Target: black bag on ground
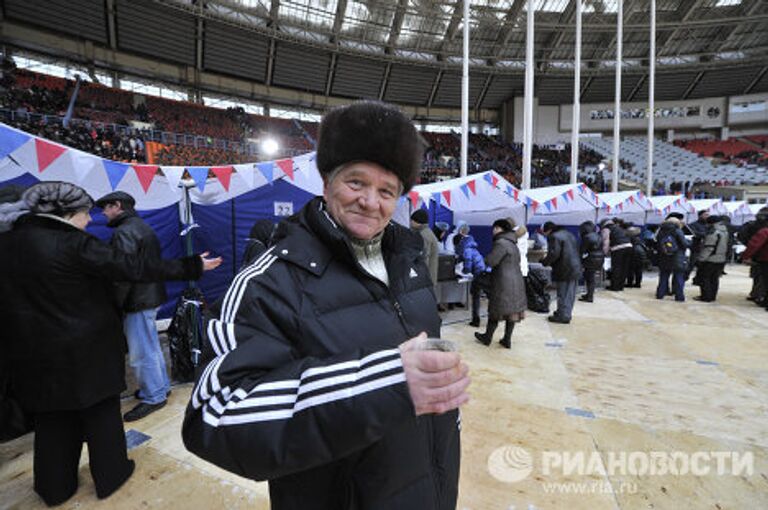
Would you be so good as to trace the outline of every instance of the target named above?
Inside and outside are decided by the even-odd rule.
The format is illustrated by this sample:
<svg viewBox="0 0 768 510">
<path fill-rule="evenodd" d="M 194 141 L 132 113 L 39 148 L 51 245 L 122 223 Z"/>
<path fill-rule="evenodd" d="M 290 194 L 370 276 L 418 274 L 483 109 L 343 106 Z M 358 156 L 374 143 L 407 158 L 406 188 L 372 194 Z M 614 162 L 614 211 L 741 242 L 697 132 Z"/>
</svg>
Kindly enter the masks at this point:
<svg viewBox="0 0 768 510">
<path fill-rule="evenodd" d="M 203 330 L 202 317 L 205 307 L 204 298 L 200 289 L 195 287 L 184 291 L 176 307 L 172 321 L 167 332 L 170 352 L 172 379 L 181 382 L 190 382 L 195 380 L 195 370 L 200 362 Z"/>
<path fill-rule="evenodd" d="M 0 365 L 0 443 L 7 442 L 22 436 L 32 431 L 34 427 L 32 415 L 24 411 L 12 393 L 10 377 L 5 367 Z"/>
<path fill-rule="evenodd" d="M 542 278 L 540 274 L 534 271 L 529 271 L 528 275 L 525 279 L 527 300 L 529 310 L 540 313 L 548 313 L 549 309 L 550 297 L 548 291 L 546 290 L 547 282 Z"/>
</svg>

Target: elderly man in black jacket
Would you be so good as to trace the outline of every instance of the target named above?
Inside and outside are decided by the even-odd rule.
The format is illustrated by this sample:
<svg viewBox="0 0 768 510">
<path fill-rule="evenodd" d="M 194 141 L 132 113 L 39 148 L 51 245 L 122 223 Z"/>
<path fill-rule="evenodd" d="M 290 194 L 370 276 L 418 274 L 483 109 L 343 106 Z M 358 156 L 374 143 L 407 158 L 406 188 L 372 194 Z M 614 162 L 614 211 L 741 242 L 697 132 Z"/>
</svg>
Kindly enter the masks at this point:
<svg viewBox="0 0 768 510">
<path fill-rule="evenodd" d="M 129 362 L 139 386 L 136 396 L 140 401 L 134 408 L 125 413 L 124 420 L 128 422 L 140 419 L 165 406 L 170 388 L 170 382 L 155 323 L 158 307 L 168 299 L 163 281 L 147 283 L 136 283 L 122 282 L 115 285 L 117 302 L 124 315 L 124 333 L 127 339 L 129 354 Z M 135 201 L 131 195 L 120 190 L 106 195 L 96 201 L 108 220 L 108 226 L 115 229 L 110 243 L 122 252 L 155 260 L 161 259 L 161 249 L 159 240 L 154 232 L 134 211 Z"/>
<path fill-rule="evenodd" d="M 457 353 L 428 349 L 446 347 L 445 342 L 426 341 L 426 335 L 439 338 L 441 326 L 429 271 L 423 257 L 421 236 L 391 221 L 399 199 L 412 188 L 421 166 L 421 143 L 413 124 L 395 107 L 368 100 L 329 111 L 321 122 L 316 162 L 324 181 L 324 195 L 308 202 L 298 214 L 280 223 L 271 248 L 235 278 L 223 300 L 221 313 L 207 324 L 212 360 L 206 364 L 193 391 L 182 430 L 185 446 L 195 454 L 239 475 L 269 482 L 271 509 L 447 510 L 456 508 L 460 457 L 458 407 L 467 401 L 468 371 Z"/>
<path fill-rule="evenodd" d="M 543 233 L 547 235 L 548 247 L 547 255 L 542 261 L 543 265 L 552 267 L 552 279 L 555 283 L 557 288 L 557 309 L 552 316 L 548 317 L 549 322 L 567 324 L 571 321 L 573 305 L 575 301 L 578 279 L 581 273 L 581 265 L 577 241 L 571 233 L 551 222 L 546 222 L 542 228 Z"/>
</svg>

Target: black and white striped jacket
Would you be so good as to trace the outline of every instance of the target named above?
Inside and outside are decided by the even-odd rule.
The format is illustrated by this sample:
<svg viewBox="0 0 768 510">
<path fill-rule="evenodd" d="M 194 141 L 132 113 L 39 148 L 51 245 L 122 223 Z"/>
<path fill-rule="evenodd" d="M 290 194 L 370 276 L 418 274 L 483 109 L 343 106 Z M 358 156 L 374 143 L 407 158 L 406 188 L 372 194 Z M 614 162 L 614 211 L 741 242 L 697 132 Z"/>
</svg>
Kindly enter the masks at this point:
<svg viewBox="0 0 768 510">
<path fill-rule="evenodd" d="M 281 224 L 274 246 L 235 277 L 222 303 L 220 317 L 208 321 L 207 332 L 214 353 L 193 390 L 183 426 L 183 441 L 190 451 L 223 468 L 249 478 L 269 481 L 272 509 L 455 509 L 459 468 L 459 427 L 457 411 L 438 416 L 415 417 L 397 345 L 423 331 L 439 338 L 440 322 L 428 270 L 421 256 L 421 237 L 392 222 L 385 230 L 382 246 L 390 282 L 389 288 L 366 273 L 354 259 L 346 237 L 325 212 L 322 198 L 311 200 L 299 214 Z"/>
</svg>

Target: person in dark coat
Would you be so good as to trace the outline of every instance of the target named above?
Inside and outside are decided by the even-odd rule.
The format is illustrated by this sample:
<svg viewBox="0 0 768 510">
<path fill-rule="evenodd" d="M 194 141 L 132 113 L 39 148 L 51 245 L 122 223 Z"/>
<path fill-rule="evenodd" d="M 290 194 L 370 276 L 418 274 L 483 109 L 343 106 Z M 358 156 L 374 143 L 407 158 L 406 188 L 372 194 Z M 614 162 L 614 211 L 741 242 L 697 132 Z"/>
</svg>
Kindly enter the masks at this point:
<svg viewBox="0 0 768 510">
<path fill-rule="evenodd" d="M 271 241 L 273 233 L 275 229 L 275 225 L 271 220 L 263 219 L 256 222 L 252 227 L 250 231 L 248 243 L 244 252 L 241 270 L 252 264 L 271 246 Z"/>
<path fill-rule="evenodd" d="M 595 286 L 595 273 L 602 270 L 605 256 L 602 249 L 601 239 L 596 230 L 596 225 L 590 221 L 585 221 L 579 226 L 580 241 L 580 252 L 586 291 L 578 300 L 585 302 L 593 302 Z"/>
<path fill-rule="evenodd" d="M 630 260 L 630 264 L 625 286 L 629 288 L 641 288 L 643 277 L 643 272 L 648 259 L 646 248 L 641 237 L 641 228 L 630 225 L 625 229 L 632 245 L 632 255 Z"/>
<path fill-rule="evenodd" d="M 571 233 L 551 222 L 546 222 L 541 229 L 547 236 L 548 252 L 542 261 L 543 265 L 552 267 L 552 279 L 555 283 L 557 288 L 557 308 L 553 315 L 547 318 L 550 322 L 567 324 L 571 321 L 578 280 L 582 270 L 579 254 L 579 249 L 575 238 Z"/>
<path fill-rule="evenodd" d="M 672 288 L 676 301 L 681 302 L 685 301 L 684 288 L 688 264 L 685 251 L 690 246 L 682 231 L 682 221 L 675 217 L 669 217 L 660 225 L 657 235 L 659 278 L 656 294 L 656 299 L 663 299 L 667 294 L 671 274 L 673 281 Z"/>
<path fill-rule="evenodd" d="M 603 241 L 603 249 L 606 256 L 610 256 L 611 261 L 610 280 L 610 285 L 607 290 L 616 291 L 623 291 L 625 283 L 631 264 L 633 250 L 631 241 L 627 235 L 625 230 L 618 219 L 610 219 L 602 222 L 601 228 L 601 233 Z"/>
<path fill-rule="evenodd" d="M 421 143 L 412 122 L 394 107 L 371 100 L 331 109 L 320 124 L 316 162 L 324 183 L 324 195 L 308 202 L 296 215 L 281 222 L 262 264 L 237 276 L 224 297 L 221 313 L 208 322 L 207 362 L 192 393 L 182 431 L 185 446 L 193 453 L 225 469 L 251 479 L 269 481 L 270 503 L 273 510 L 313 510 L 390 509 L 448 510 L 456 508 L 460 457 L 458 407 L 467 401 L 468 371 L 457 353 L 431 350 L 425 336 L 439 338 L 441 325 L 419 235 L 391 220 L 400 197 L 411 190 L 422 162 Z"/>
<path fill-rule="evenodd" d="M 759 210 L 756 216 L 754 232 L 749 239 L 746 250 L 742 253 L 742 261 L 747 262 L 752 261 L 759 269 L 758 276 L 761 281 L 761 289 L 768 289 L 768 207 L 764 207 Z M 768 296 L 764 295 L 763 299 L 756 301 L 759 305 L 765 307 L 768 311 Z"/>
<path fill-rule="evenodd" d="M 0 344 L 7 366 L 14 394 L 23 408 L 34 416 L 35 430 L 34 455 L 34 488 L 48 506 L 61 504 L 76 492 L 78 484 L 78 466 L 83 440 L 88 444 L 91 472 L 98 498 L 106 498 L 121 486 L 132 474 L 135 465 L 127 457 L 126 444 L 120 412 L 119 394 L 125 389 L 124 373 L 125 343 L 120 310 L 114 300 L 114 281 L 197 280 L 205 269 L 216 267 L 222 260 L 193 257 L 177 260 L 156 260 L 125 254 L 83 231 L 90 220 L 91 198 L 83 189 L 69 183 L 45 182 L 31 186 L 23 195 L 29 213 L 19 217 L 10 231 L 0 235 L 0 316 L 4 329 Z"/>
<path fill-rule="evenodd" d="M 124 421 L 129 422 L 143 418 L 165 406 L 170 389 L 170 382 L 155 323 L 159 307 L 168 299 L 164 283 L 159 281 L 147 283 L 120 282 L 115 285 L 116 301 L 124 314 L 123 326 L 129 353 L 129 362 L 139 387 L 135 396 L 140 402 L 124 414 Z M 114 230 L 110 244 L 125 253 L 155 259 L 161 259 L 161 244 L 153 229 L 135 212 L 135 199 L 126 192 L 116 191 L 103 196 L 95 202 L 108 220 L 107 226 Z"/>
<path fill-rule="evenodd" d="M 429 220 L 427 210 L 419 208 L 412 213 L 410 225 L 412 231 L 416 232 L 422 237 L 423 245 L 423 254 L 429 270 L 430 276 L 433 282 L 435 290 L 435 295 L 437 295 L 438 272 L 439 243 L 437 238 L 429 227 Z"/>
<path fill-rule="evenodd" d="M 511 337 L 515 323 L 523 320 L 527 303 L 525 285 L 520 266 L 520 252 L 517 246 L 517 240 L 518 236 L 515 232 L 515 228 L 508 219 L 500 219 L 495 221 L 492 227 L 493 237 L 493 246 L 491 251 L 485 258 L 486 265 L 492 268 L 490 280 L 490 288 L 488 304 L 488 322 L 484 333 L 475 332 L 476 339 L 486 345 L 490 345 L 494 333 L 500 321 L 505 320 L 505 329 L 503 337 L 500 343 L 503 347 L 511 348 Z"/>
</svg>

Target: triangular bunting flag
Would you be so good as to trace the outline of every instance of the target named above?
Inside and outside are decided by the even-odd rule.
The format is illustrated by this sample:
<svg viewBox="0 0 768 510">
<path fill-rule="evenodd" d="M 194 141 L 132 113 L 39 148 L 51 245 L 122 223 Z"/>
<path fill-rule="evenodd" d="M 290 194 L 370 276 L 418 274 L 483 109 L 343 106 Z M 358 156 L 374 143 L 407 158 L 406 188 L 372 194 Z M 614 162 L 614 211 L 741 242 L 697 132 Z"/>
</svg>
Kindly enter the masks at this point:
<svg viewBox="0 0 768 510">
<path fill-rule="evenodd" d="M 123 178 L 129 166 L 128 164 L 110 160 L 104 159 L 102 161 L 113 191 L 115 190 Z"/>
<path fill-rule="evenodd" d="M 483 175 L 484 180 L 490 184 L 488 185 L 494 186 L 494 184 L 492 178 L 492 174 L 489 172 Z"/>
<path fill-rule="evenodd" d="M 568 196 L 567 192 L 564 192 L 561 196 L 566 204 L 567 202 L 568 204 Z"/>
<path fill-rule="evenodd" d="M 628 200 L 630 204 L 634 204 L 634 196 L 630 195 L 628 199 Z"/>
<path fill-rule="evenodd" d="M 211 171 L 219 180 L 226 191 L 229 191 L 231 176 L 235 169 L 231 166 L 219 166 L 217 167 L 211 167 Z"/>
<path fill-rule="evenodd" d="M 56 144 L 47 141 L 39 138 L 35 138 L 35 142 L 38 165 L 38 171 L 42 173 L 47 167 L 63 153 L 68 149 L 66 147 Z"/>
<path fill-rule="evenodd" d="M 469 188 L 467 184 L 465 183 L 460 186 L 461 191 L 463 192 L 467 199 L 469 199 Z"/>
<path fill-rule="evenodd" d="M 546 203 L 545 201 L 545 206 L 547 209 L 547 210 L 551 212 L 552 208 L 551 203 L 552 202 L 548 201 Z"/>
<path fill-rule="evenodd" d="M 450 190 L 444 190 L 442 193 L 443 196 L 447 205 L 450 207 L 451 203 L 451 194 Z"/>
<path fill-rule="evenodd" d="M 476 184 L 475 180 L 471 180 L 473 181 L 468 181 L 467 184 L 468 188 L 469 188 L 473 195 L 476 195 Z"/>
<path fill-rule="evenodd" d="M 412 191 L 408 193 L 408 195 L 413 209 L 416 209 L 418 205 L 419 200 L 419 196 L 418 192 L 414 191 Z"/>
<path fill-rule="evenodd" d="M 573 189 L 569 189 L 567 192 L 567 196 L 569 197 L 571 201 L 574 199 L 574 191 Z"/>
<path fill-rule="evenodd" d="M 257 167 L 259 171 L 260 171 L 267 181 L 267 183 L 271 184 L 273 180 L 274 162 L 266 162 L 262 163 L 257 163 Z"/>
<path fill-rule="evenodd" d="M 145 193 L 147 193 L 153 179 L 157 172 L 158 166 L 154 165 L 137 165 L 132 165 L 134 169 L 138 179 Z"/>
<path fill-rule="evenodd" d="M 30 136 L 26 134 L 0 125 L 0 160 L 13 152 L 20 147 L 30 139 Z"/>
<path fill-rule="evenodd" d="M 205 187 L 207 178 L 208 177 L 209 167 L 197 167 L 186 167 L 187 172 L 190 174 L 200 192 L 204 192 Z"/>
<path fill-rule="evenodd" d="M 491 174 L 492 182 L 492 184 L 494 188 L 496 187 L 499 180 L 494 174 Z"/>
<path fill-rule="evenodd" d="M 513 190 L 514 199 L 518 201 L 519 201 L 519 192 L 516 188 L 512 188 Z"/>
<path fill-rule="evenodd" d="M 557 197 L 553 197 L 551 200 L 552 203 L 555 209 L 557 209 Z"/>
<path fill-rule="evenodd" d="M 292 159 L 283 159 L 276 162 L 277 165 L 293 182 L 294 178 L 294 163 Z"/>
<path fill-rule="evenodd" d="M 184 167 L 180 166 L 165 166 L 160 169 L 168 182 L 168 186 L 173 192 L 178 193 L 180 192 L 179 183 L 184 172 Z"/>
<path fill-rule="evenodd" d="M 531 205 L 532 209 L 532 211 L 535 215 L 537 209 L 539 205 L 539 203 L 535 201 L 532 201 Z"/>
</svg>

